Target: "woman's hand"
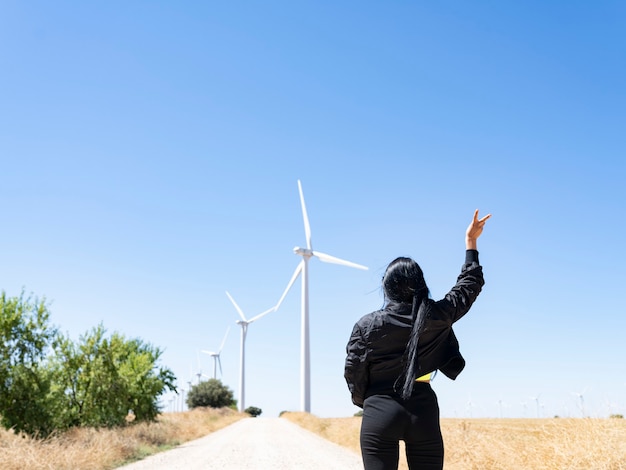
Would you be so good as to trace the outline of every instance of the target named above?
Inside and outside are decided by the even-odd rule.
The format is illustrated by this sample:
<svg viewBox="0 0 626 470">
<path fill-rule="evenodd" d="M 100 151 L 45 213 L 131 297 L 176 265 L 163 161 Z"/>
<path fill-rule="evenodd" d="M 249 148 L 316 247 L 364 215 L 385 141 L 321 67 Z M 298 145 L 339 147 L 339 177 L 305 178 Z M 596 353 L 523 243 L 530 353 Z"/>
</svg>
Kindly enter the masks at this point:
<svg viewBox="0 0 626 470">
<path fill-rule="evenodd" d="M 466 231 L 466 249 L 477 249 L 477 240 L 482 233 L 486 221 L 491 217 L 491 213 L 478 220 L 478 208 L 474 214 L 473 219 Z"/>
</svg>

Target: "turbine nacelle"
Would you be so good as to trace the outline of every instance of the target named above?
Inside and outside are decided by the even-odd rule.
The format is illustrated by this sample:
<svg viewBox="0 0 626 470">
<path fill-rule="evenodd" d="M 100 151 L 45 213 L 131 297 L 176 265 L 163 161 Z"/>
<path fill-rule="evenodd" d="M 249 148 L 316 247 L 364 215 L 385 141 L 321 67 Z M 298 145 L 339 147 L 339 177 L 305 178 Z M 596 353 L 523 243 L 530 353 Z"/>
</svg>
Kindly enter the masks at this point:
<svg viewBox="0 0 626 470">
<path fill-rule="evenodd" d="M 305 257 L 309 258 L 313 256 L 315 256 L 314 255 L 313 251 L 309 249 L 296 246 L 293 250 L 295 254 Z"/>
</svg>

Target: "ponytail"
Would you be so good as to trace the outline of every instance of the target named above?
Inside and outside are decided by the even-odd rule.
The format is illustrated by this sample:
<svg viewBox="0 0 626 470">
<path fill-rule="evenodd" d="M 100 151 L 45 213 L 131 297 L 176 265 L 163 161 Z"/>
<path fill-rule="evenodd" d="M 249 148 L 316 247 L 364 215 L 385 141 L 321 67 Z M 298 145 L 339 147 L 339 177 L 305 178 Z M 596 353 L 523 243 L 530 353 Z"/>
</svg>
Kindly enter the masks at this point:
<svg viewBox="0 0 626 470">
<path fill-rule="evenodd" d="M 403 370 L 394 385 L 394 389 L 405 401 L 411 396 L 416 378 L 420 375 L 418 360 L 418 348 L 419 338 L 424 328 L 426 319 L 430 309 L 430 304 L 428 297 L 428 289 L 425 287 L 414 293 L 412 301 L 412 316 L 413 322 L 408 343 L 405 350 L 403 358 Z"/>
</svg>

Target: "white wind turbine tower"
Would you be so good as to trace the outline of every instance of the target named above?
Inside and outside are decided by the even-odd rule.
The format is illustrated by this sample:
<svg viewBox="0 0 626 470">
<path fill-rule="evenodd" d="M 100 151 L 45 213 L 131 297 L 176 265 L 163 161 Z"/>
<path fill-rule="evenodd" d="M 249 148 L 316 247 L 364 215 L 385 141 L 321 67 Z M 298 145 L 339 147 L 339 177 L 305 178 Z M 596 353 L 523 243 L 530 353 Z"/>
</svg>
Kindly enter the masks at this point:
<svg viewBox="0 0 626 470">
<path fill-rule="evenodd" d="M 540 407 L 539 398 L 541 394 L 537 394 L 536 396 L 530 397 L 530 399 L 535 401 L 536 402 L 536 406 L 537 418 L 541 417 L 540 416 Z"/>
<path fill-rule="evenodd" d="M 467 404 L 467 408 L 469 412 L 469 417 L 472 418 L 472 410 L 475 405 L 474 404 L 471 400 L 471 398 L 469 398 Z"/>
<path fill-rule="evenodd" d="M 359 269 L 368 270 L 366 266 L 361 265 L 341 259 L 335 257 L 312 249 L 311 238 L 311 231 L 303 194 L 301 182 L 298 179 L 298 184 L 306 238 L 306 248 L 297 246 L 293 249 L 295 254 L 302 256 L 302 261 L 298 264 L 288 285 L 275 308 L 276 310 L 280 306 L 286 295 L 299 275 L 301 275 L 302 279 L 301 316 L 301 411 L 310 412 L 310 355 L 309 332 L 309 311 L 308 272 L 308 263 L 311 257 L 316 257 L 324 262 L 343 265 Z"/>
<path fill-rule="evenodd" d="M 499 411 L 499 417 L 502 418 L 503 418 L 503 408 L 508 406 L 508 404 L 502 401 L 504 400 L 500 399 L 499 399 L 497 403 L 498 403 Z"/>
<path fill-rule="evenodd" d="M 584 394 L 587 390 L 587 388 L 586 388 L 581 392 L 571 392 L 571 393 L 579 398 L 580 403 L 579 407 L 583 418 L 585 417 L 584 400 Z"/>
<path fill-rule="evenodd" d="M 269 313 L 276 310 L 278 307 L 273 307 L 255 316 L 248 320 L 244 315 L 241 309 L 229 293 L 227 291 L 226 294 L 238 312 L 241 318 L 242 319 L 235 322 L 242 327 L 241 334 L 240 359 L 239 397 L 238 404 L 238 408 L 241 413 L 245 410 L 245 342 L 248 325 Z"/>
<path fill-rule="evenodd" d="M 204 374 L 202 374 L 202 369 L 201 367 L 200 354 L 198 350 L 197 355 L 197 360 L 198 366 L 197 373 L 195 374 L 197 377 L 197 383 L 200 384 L 202 380 L 202 376 L 204 376 Z"/>
<path fill-rule="evenodd" d="M 194 375 L 193 370 L 193 362 L 190 366 L 190 373 L 189 378 L 187 382 L 189 389 L 190 391 L 193 385 L 193 379 Z"/>
<path fill-rule="evenodd" d="M 230 329 L 230 326 L 228 328 L 219 349 L 217 352 L 204 350 L 202 352 L 209 355 L 213 357 L 214 363 L 214 373 L 213 378 L 216 379 L 217 367 L 219 363 L 220 375 L 223 375 L 220 357 L 221 352 L 223 348 Z"/>
</svg>

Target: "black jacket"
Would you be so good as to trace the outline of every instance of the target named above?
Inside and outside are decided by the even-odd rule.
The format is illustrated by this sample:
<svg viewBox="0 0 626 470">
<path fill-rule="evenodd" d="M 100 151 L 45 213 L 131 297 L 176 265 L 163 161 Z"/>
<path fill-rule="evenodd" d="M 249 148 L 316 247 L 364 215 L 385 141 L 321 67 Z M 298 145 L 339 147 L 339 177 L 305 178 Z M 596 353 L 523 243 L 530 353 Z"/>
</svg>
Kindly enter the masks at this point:
<svg viewBox="0 0 626 470">
<path fill-rule="evenodd" d="M 390 303 L 382 309 L 363 316 L 355 325 L 346 349 L 347 353 L 344 375 L 355 405 L 362 407 L 366 397 L 377 394 L 394 394 L 394 384 L 403 371 L 403 358 L 412 327 L 412 320 L 411 304 Z M 451 379 L 455 379 L 465 366 L 465 362 L 459 351 L 459 345 L 451 325 L 468 312 L 484 284 L 482 268 L 479 264 L 477 250 L 467 250 L 465 263 L 454 287 L 439 302 L 428 299 L 425 327 L 419 337 L 418 346 L 418 373 L 415 378 L 433 371 L 439 370 Z"/>
</svg>

